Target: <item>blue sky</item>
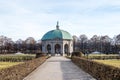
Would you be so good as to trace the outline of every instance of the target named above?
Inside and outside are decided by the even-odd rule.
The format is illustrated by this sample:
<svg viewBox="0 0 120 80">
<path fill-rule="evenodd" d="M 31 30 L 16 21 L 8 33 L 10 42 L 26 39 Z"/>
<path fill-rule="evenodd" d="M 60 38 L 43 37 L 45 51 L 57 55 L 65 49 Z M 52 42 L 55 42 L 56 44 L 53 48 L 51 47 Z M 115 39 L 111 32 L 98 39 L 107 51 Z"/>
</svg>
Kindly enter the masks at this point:
<svg viewBox="0 0 120 80">
<path fill-rule="evenodd" d="M 66 30 L 72 34 L 70 35 L 75 35 L 79 37 L 82 34 L 86 34 L 89 38 L 93 36 L 95 34 L 99 36 L 102 35 L 108 35 L 112 38 L 115 34 L 116 35 L 120 34 L 120 0 L 1 0 L 0 3 L 0 35 L 4 35 L 13 39 L 14 40 L 22 39 L 24 40 L 28 37 L 33 37 L 37 40 L 41 39 L 42 37 L 47 31 L 52 30 L 56 28 L 56 22 L 59 21 L 60 29 L 62 29 Z"/>
</svg>

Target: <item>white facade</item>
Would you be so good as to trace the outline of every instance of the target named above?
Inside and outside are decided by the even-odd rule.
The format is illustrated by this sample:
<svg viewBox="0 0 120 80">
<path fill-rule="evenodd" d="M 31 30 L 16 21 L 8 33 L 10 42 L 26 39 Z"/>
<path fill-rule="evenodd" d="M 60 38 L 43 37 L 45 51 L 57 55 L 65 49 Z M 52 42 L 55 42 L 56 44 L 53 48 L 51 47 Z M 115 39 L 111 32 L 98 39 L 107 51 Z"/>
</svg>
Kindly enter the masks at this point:
<svg viewBox="0 0 120 80">
<path fill-rule="evenodd" d="M 53 40 L 46 40 L 42 41 L 42 52 L 47 53 L 52 55 L 59 54 L 63 56 L 67 55 L 71 55 L 71 54 L 73 51 L 73 41 L 71 40 L 59 40 L 55 39 Z"/>
</svg>

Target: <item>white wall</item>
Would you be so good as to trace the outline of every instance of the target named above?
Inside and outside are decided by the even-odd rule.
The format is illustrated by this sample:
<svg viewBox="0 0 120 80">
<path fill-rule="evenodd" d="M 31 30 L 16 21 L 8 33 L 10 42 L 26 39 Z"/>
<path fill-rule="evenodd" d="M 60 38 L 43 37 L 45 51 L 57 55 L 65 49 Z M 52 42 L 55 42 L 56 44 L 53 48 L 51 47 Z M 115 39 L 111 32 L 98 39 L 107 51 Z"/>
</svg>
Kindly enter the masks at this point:
<svg viewBox="0 0 120 80">
<path fill-rule="evenodd" d="M 69 53 L 72 53 L 73 51 L 73 41 L 71 40 L 45 40 L 47 41 L 42 41 L 42 52 L 47 53 L 48 53 L 47 48 L 48 43 L 50 46 L 51 44 L 51 52 L 54 56 L 55 52 L 54 48 L 56 44 L 59 44 L 61 47 L 61 52 L 64 56 L 64 47 L 66 43 L 69 47 L 69 51 L 68 49 Z"/>
</svg>

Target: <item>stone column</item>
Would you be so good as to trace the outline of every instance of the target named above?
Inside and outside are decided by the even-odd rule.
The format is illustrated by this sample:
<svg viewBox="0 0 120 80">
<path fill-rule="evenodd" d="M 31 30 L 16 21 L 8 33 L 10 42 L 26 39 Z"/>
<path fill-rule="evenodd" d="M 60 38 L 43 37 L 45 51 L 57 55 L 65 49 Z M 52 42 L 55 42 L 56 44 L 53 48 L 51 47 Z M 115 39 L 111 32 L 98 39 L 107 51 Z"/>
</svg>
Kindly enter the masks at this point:
<svg viewBox="0 0 120 80">
<path fill-rule="evenodd" d="M 65 43 L 64 45 L 64 41 L 62 45 L 63 49 L 63 56 L 65 56 L 64 47 Z"/>
<path fill-rule="evenodd" d="M 52 41 L 51 46 L 51 55 L 54 56 L 55 55 L 54 52 L 54 43 Z"/>
<path fill-rule="evenodd" d="M 70 54 L 71 52 L 70 56 L 72 54 L 73 50 L 73 41 L 70 41 Z"/>
<path fill-rule="evenodd" d="M 63 44 L 60 44 L 61 48 L 61 55 L 63 55 Z"/>
<path fill-rule="evenodd" d="M 42 52 L 46 53 L 46 48 L 45 50 L 46 45 L 45 42 L 43 42 L 42 47 Z"/>
</svg>

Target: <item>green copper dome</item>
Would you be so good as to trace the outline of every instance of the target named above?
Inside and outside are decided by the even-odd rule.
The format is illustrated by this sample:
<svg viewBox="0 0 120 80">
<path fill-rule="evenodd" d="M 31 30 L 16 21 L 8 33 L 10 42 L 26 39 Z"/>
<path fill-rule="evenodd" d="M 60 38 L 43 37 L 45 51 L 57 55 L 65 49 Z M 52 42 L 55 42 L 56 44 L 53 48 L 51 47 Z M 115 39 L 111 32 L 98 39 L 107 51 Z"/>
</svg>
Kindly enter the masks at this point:
<svg viewBox="0 0 120 80">
<path fill-rule="evenodd" d="M 72 36 L 70 35 L 71 34 L 66 31 L 59 29 L 58 23 L 57 22 L 56 29 L 54 30 L 52 30 L 46 33 L 42 38 L 42 40 L 47 40 L 60 39 L 72 40 Z"/>
</svg>

